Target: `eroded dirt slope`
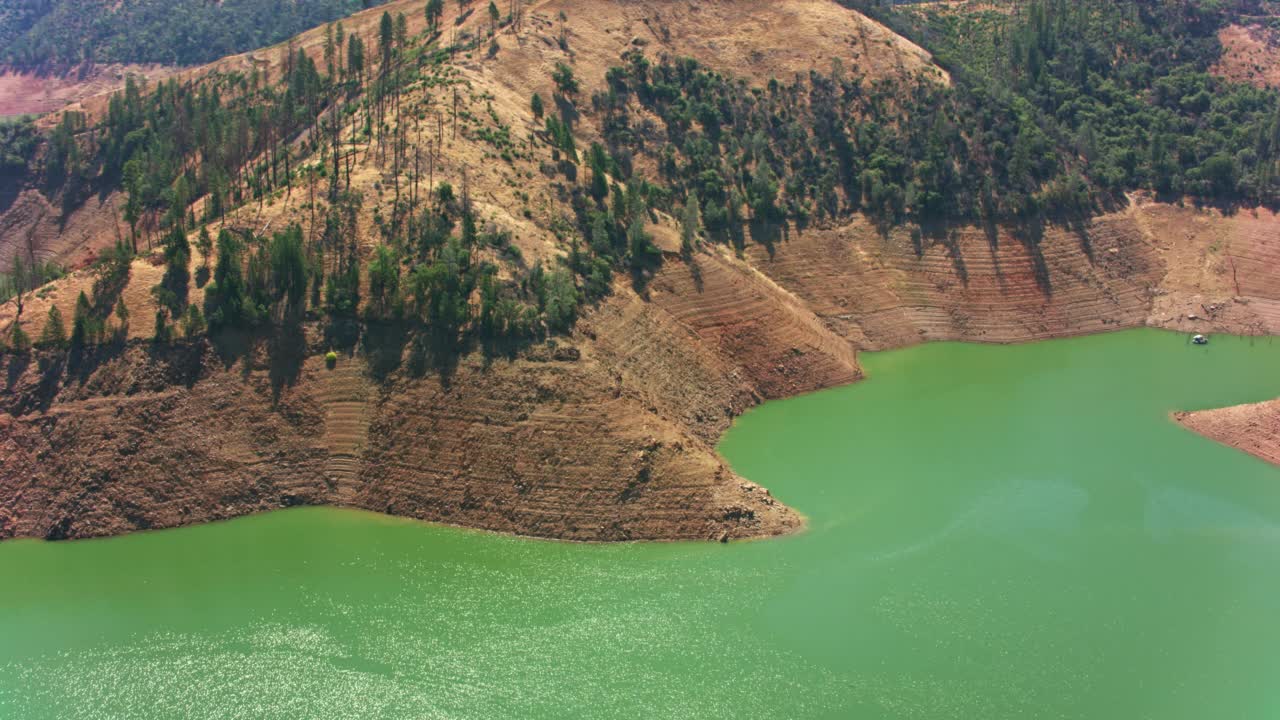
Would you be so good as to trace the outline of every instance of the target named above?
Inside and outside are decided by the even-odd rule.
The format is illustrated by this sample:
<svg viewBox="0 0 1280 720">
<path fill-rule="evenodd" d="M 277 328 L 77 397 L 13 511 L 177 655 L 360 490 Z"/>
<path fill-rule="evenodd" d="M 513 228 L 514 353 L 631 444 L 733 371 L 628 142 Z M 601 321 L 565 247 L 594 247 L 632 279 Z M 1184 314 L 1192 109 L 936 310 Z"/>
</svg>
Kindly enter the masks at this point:
<svg viewBox="0 0 1280 720">
<path fill-rule="evenodd" d="M 1102 216 L 1081 229 L 1050 228 L 1034 243 L 1001 229 L 993 235 L 978 227 L 955 227 L 933 234 L 909 227 L 898 228 L 885 235 L 861 219 L 843 227 L 792 233 L 789 239 L 770 246 L 752 246 L 750 256 L 756 267 L 804 300 L 835 331 L 859 348 L 874 349 L 900 346 L 923 340 L 966 340 L 1006 343 L 1142 325 L 1147 316 L 1151 288 L 1160 280 L 1161 264 L 1136 227 L 1125 216 Z"/>
<path fill-rule="evenodd" d="M 511 362 L 467 358 L 445 384 L 438 377 L 397 374 L 374 389 L 360 357 L 345 356 L 330 370 L 318 354 L 299 358 L 289 369 L 263 351 L 228 362 L 204 341 L 160 350 L 144 342 L 101 349 L 77 359 L 7 355 L 2 359 L 6 382 L 0 422 L 0 537 L 75 538 L 176 526 L 300 504 L 334 504 L 519 534 L 580 540 L 723 539 L 785 533 L 800 527 L 801 518 L 755 485 L 733 474 L 702 439 L 646 410 L 632 394 L 619 392 L 604 368 L 567 346 Z"/>
<path fill-rule="evenodd" d="M 1130 214 L 1162 259 L 1164 276 L 1154 298 L 1149 324 L 1190 332 L 1226 332 L 1255 335 L 1280 333 L 1280 243 L 1280 217 L 1266 208 L 1244 209 L 1227 215 L 1215 210 L 1202 210 L 1155 203 L 1137 204 Z"/>
</svg>

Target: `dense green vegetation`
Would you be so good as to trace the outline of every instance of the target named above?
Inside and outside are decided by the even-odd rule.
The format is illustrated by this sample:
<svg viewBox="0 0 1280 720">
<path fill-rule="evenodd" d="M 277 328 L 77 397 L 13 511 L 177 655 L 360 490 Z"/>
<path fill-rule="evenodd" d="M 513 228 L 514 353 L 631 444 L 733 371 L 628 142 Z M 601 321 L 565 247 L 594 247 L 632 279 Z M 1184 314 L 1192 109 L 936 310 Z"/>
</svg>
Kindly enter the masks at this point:
<svg viewBox="0 0 1280 720">
<path fill-rule="evenodd" d="M 1143 188 L 1224 203 L 1274 203 L 1280 200 L 1280 105 L 1275 92 L 1220 81 L 1206 72 L 1221 51 L 1214 32 L 1226 18 L 1217 4 L 1093 0 L 1035 0 L 1015 12 L 956 13 L 944 8 L 915 13 L 867 7 L 934 51 L 953 77 L 953 88 L 921 78 L 869 79 L 837 62 L 827 71 L 757 89 L 686 59 L 652 61 L 635 50 L 608 74 L 608 89 L 591 100 L 604 117 L 607 142 L 625 177 L 635 151 L 656 154 L 665 183 L 679 196 L 700 198 L 702 220 L 713 236 L 738 234 L 747 208 L 753 221 L 836 217 L 858 211 L 888 225 L 903 221 L 978 220 L 1016 223 L 1085 215 L 1122 201 L 1124 191 Z M 664 126 L 656 138 L 638 108 L 657 114 Z"/>
<path fill-rule="evenodd" d="M 17 178 L 24 174 L 38 144 L 38 135 L 29 117 L 6 119 L 0 118 L 0 186 L 7 180 Z"/>
<path fill-rule="evenodd" d="M 27 0 L 0 5 L 0 62 L 26 68 L 52 69 L 92 62 L 154 63 L 187 65 L 210 62 L 224 56 L 278 43 L 303 31 L 385 1 L 379 0 L 178 0 Z"/>
<path fill-rule="evenodd" d="M 1223 52 L 1216 31 L 1235 15 L 1262 12 L 1259 2 L 1074 2 L 1039 0 L 1011 19 L 996 13 L 950 14 L 934 10 L 924 13 L 920 20 L 942 62 L 954 69 L 964 87 L 1006 88 L 1016 98 L 1027 101 L 1047 134 L 1076 157 L 1097 189 L 1113 194 L 1136 187 L 1230 202 L 1275 203 L 1280 196 L 1275 160 L 1280 156 L 1280 113 L 1276 93 L 1216 79 L 1208 72 Z"/>
<path fill-rule="evenodd" d="M 8 271 L 0 274 L 0 302 L 6 302 L 16 298 L 18 311 L 21 312 L 25 294 L 34 289 L 62 276 L 64 270 L 55 263 L 50 262 L 32 261 L 23 249 L 19 248 L 15 250 L 11 258 L 6 258 Z"/>
</svg>

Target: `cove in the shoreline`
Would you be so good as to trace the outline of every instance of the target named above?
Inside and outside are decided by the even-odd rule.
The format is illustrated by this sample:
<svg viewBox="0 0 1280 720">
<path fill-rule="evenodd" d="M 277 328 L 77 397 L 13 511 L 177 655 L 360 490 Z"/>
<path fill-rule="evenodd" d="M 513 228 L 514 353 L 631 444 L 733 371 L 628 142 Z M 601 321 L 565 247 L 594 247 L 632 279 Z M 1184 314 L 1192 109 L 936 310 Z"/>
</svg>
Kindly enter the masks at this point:
<svg viewBox="0 0 1280 720">
<path fill-rule="evenodd" d="M 1280 667 L 1280 576 L 1280 470 L 1179 428 L 1168 413 L 1280 396 L 1280 342 L 1216 337 L 1208 348 L 1188 347 L 1184 335 L 1139 331 L 1013 347 L 940 344 L 862 356 L 870 377 L 864 383 L 763 406 L 740 419 L 721 445 L 732 466 L 811 518 L 808 532 L 781 539 L 724 546 L 702 543 L 587 545 L 536 542 L 327 509 L 295 510 L 202 527 L 66 544 L 0 543 L 0 718 L 793 717 L 797 718 L 1270 717 L 1280 711 L 1273 680 Z"/>
</svg>

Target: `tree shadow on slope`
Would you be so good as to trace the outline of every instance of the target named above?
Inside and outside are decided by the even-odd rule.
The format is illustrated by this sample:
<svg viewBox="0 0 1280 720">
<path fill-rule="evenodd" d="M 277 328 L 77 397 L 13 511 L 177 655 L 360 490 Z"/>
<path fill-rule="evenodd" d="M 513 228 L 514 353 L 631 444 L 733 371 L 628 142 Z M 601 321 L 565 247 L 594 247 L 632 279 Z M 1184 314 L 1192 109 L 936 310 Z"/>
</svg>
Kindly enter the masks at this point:
<svg viewBox="0 0 1280 720">
<path fill-rule="evenodd" d="M 209 339 L 214 351 L 224 370 L 229 370 L 239 361 L 244 361 L 244 372 L 247 376 L 250 369 L 250 357 L 255 344 L 255 334 L 249 330 L 233 327 L 224 327 L 209 333 Z"/>
<path fill-rule="evenodd" d="M 30 401 L 18 391 L 19 387 L 18 383 L 30 366 L 32 361 L 32 353 L 28 351 L 8 351 L 0 353 L 6 365 L 6 381 L 5 392 L 0 395 L 0 407 L 7 413 L 15 417 L 24 414 L 29 411 Z"/>
<path fill-rule="evenodd" d="M 961 235 L 954 226 L 943 221 L 929 220 L 922 220 L 918 226 L 912 229 L 912 243 L 918 258 L 923 258 L 926 247 L 939 246 L 943 247 L 952 265 L 953 271 L 966 288 L 969 283 L 969 273 L 960 240 Z"/>
<path fill-rule="evenodd" d="M 576 106 L 571 102 L 557 93 L 552 96 L 561 120 L 571 130 L 573 130 L 580 118 L 580 113 Z"/>
<path fill-rule="evenodd" d="M 688 269 L 695 290 L 699 295 L 704 291 L 704 280 L 701 266 L 698 261 L 697 254 L 692 252 L 685 255 L 685 264 Z"/>
<path fill-rule="evenodd" d="M 309 353 L 305 334 L 300 323 L 294 322 L 287 322 L 277 327 L 267 340 L 268 362 L 268 372 L 272 393 L 273 406 L 277 404 L 285 387 L 294 386 L 301 375 L 302 368 Z"/>
<path fill-rule="evenodd" d="M 439 374 L 442 387 L 449 387 L 461 355 L 461 349 L 456 333 L 444 332 L 438 329 L 425 328 L 413 336 L 410 348 L 407 368 L 411 375 L 418 378 L 423 377 L 431 370 Z"/>
<path fill-rule="evenodd" d="M 765 218 L 751 220 L 748 224 L 748 228 L 752 241 L 764 247 L 770 260 L 774 259 L 777 245 L 781 242 L 785 242 L 787 238 L 787 223 Z"/>
<path fill-rule="evenodd" d="M 331 314 L 324 326 L 324 343 L 328 348 L 352 351 L 359 345 L 362 332 L 362 324 L 356 318 Z"/>
<path fill-rule="evenodd" d="M 1076 236 L 1081 250 L 1085 255 L 1088 261 L 1092 265 L 1096 262 L 1095 250 L 1088 222 L 1084 218 L 1078 217 L 1070 217 L 1066 219 L 1065 225 L 1066 229 Z"/>
<path fill-rule="evenodd" d="M 60 352 L 43 352 L 38 356 L 37 363 L 39 378 L 33 397 L 36 405 L 41 411 L 47 411 L 50 407 L 60 388 L 60 381 L 66 366 L 66 355 Z"/>
<path fill-rule="evenodd" d="M 1025 220 L 1014 225 L 1011 230 L 1013 237 L 1021 243 L 1028 253 L 1032 266 L 1033 275 L 1037 284 L 1048 299 L 1053 295 L 1052 280 L 1042 246 L 1044 235 L 1045 223 L 1042 217 L 1037 216 Z"/>
<path fill-rule="evenodd" d="M 527 350 L 536 344 L 540 339 L 537 334 L 512 337 L 502 336 L 482 336 L 468 342 L 464 352 L 477 348 L 481 351 L 486 369 L 491 365 L 494 359 L 502 358 L 508 361 L 513 361 L 519 357 L 522 352 Z"/>
<path fill-rule="evenodd" d="M 121 337 L 114 337 L 108 341 L 100 344 L 91 345 L 81 344 L 72 344 L 67 351 L 66 362 L 67 380 L 74 379 L 76 383 L 82 386 L 88 383 L 93 373 L 105 364 L 122 356 L 127 348 L 127 341 Z"/>
<path fill-rule="evenodd" d="M 365 327 L 361 339 L 361 344 L 371 375 L 381 382 L 402 365 L 405 348 L 410 339 L 409 326 L 403 322 L 389 321 L 391 322 L 370 322 Z"/>
</svg>

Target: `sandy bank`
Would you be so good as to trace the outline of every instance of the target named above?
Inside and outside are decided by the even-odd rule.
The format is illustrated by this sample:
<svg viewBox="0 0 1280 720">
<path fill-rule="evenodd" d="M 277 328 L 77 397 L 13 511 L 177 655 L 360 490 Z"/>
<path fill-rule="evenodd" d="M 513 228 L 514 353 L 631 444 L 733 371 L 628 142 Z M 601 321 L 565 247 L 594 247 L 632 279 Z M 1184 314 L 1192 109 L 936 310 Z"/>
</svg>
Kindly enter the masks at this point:
<svg viewBox="0 0 1280 720">
<path fill-rule="evenodd" d="M 1263 402 L 1201 411 L 1176 413 L 1173 418 L 1184 426 L 1207 437 L 1243 451 L 1276 465 L 1280 465 L 1280 399 Z"/>
</svg>

